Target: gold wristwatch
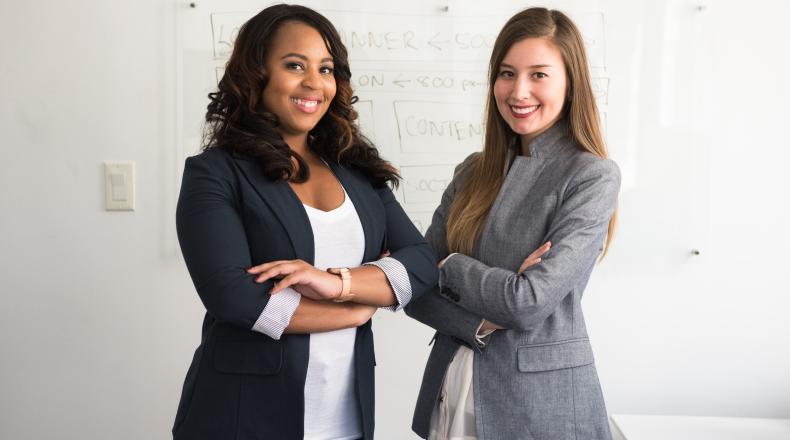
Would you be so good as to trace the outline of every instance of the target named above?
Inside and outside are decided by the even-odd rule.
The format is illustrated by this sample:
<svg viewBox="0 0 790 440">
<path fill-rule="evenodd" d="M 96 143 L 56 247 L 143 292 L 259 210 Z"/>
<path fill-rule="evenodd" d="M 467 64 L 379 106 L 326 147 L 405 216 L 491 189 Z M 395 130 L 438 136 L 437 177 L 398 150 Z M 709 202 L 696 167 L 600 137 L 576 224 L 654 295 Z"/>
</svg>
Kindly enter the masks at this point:
<svg viewBox="0 0 790 440">
<path fill-rule="evenodd" d="M 350 292 L 351 288 L 351 273 L 349 268 L 345 267 L 341 267 L 339 268 L 328 268 L 327 272 L 340 276 L 342 283 L 342 288 L 341 292 L 339 296 L 333 299 L 334 302 L 344 302 L 349 300 L 354 297 L 354 294 Z"/>
</svg>

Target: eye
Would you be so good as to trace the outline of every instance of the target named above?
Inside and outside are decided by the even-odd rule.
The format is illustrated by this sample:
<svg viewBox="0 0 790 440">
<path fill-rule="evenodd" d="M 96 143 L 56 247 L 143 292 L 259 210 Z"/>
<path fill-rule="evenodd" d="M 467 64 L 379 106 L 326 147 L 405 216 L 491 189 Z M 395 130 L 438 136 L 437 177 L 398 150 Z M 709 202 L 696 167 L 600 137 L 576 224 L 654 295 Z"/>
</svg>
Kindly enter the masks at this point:
<svg viewBox="0 0 790 440">
<path fill-rule="evenodd" d="M 296 62 L 287 62 L 285 65 L 286 69 L 293 70 L 304 70 L 304 66 L 300 63 Z"/>
<path fill-rule="evenodd" d="M 531 75 L 535 78 L 538 79 L 546 78 L 549 76 L 543 72 L 535 72 Z"/>
<path fill-rule="evenodd" d="M 320 72 L 323 74 L 333 74 L 334 72 L 334 68 L 331 66 L 323 66 L 320 68 Z"/>
<path fill-rule="evenodd" d="M 508 70 L 501 70 L 498 75 L 499 77 L 504 78 L 510 78 L 514 77 L 514 73 Z"/>
</svg>

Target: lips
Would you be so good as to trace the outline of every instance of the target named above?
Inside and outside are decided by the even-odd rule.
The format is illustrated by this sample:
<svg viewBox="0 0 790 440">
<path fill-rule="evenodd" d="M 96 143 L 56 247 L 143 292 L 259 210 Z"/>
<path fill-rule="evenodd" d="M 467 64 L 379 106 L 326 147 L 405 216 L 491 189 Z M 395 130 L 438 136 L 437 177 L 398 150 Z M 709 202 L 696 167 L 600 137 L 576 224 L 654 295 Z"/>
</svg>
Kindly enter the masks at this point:
<svg viewBox="0 0 790 440">
<path fill-rule="evenodd" d="M 290 100 L 301 111 L 305 113 L 315 113 L 319 108 L 319 104 L 323 101 L 319 98 L 309 97 L 291 97 Z"/>
<path fill-rule="evenodd" d="M 541 107 L 540 105 L 524 106 L 515 106 L 511 105 L 510 108 L 512 116 L 516 118 L 521 119 L 528 118 L 535 114 L 537 110 Z"/>
</svg>

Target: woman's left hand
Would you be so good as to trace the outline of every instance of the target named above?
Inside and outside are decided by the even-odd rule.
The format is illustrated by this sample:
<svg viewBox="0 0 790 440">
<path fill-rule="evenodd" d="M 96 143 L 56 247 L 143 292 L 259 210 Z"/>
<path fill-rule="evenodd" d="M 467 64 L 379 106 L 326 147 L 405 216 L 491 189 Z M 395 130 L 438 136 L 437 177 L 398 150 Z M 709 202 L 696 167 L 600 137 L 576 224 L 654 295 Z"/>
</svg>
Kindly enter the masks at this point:
<svg viewBox="0 0 790 440">
<path fill-rule="evenodd" d="M 542 256 L 549 251 L 552 245 L 551 241 L 548 241 L 545 243 L 530 254 L 522 263 L 517 273 L 520 275 L 529 267 L 539 263 L 542 261 Z"/>
<path fill-rule="evenodd" d="M 449 258 L 455 254 L 456 253 L 451 253 L 440 261 L 437 265 L 437 267 L 441 269 L 445 263 Z"/>
<path fill-rule="evenodd" d="M 282 277 L 273 287 L 270 294 L 275 294 L 287 287 L 292 287 L 304 296 L 317 300 L 335 299 L 342 293 L 342 279 L 338 276 L 318 269 L 302 260 L 279 260 L 266 263 L 246 269 L 249 274 L 258 275 L 254 281 L 261 283 L 273 278 Z"/>
</svg>

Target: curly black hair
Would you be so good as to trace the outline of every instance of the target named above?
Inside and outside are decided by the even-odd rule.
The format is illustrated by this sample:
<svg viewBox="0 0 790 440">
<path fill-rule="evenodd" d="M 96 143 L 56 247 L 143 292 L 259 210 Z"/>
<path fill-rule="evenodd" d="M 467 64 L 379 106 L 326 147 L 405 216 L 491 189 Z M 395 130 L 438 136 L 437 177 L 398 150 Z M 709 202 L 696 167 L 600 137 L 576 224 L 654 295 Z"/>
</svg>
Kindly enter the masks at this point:
<svg viewBox="0 0 790 440">
<path fill-rule="evenodd" d="M 262 95 L 267 82 L 264 67 L 267 51 L 278 29 L 286 22 L 301 22 L 316 29 L 322 36 L 334 61 L 334 74 L 337 92 L 327 112 L 309 134 L 309 147 L 324 160 L 357 169 L 367 176 L 374 186 L 380 187 L 389 183 L 396 187 L 400 177 L 395 167 L 380 157 L 378 150 L 360 132 L 355 122 L 358 116 L 352 105 L 357 101 L 350 84 L 351 75 L 347 52 L 335 27 L 321 14 L 304 6 L 280 4 L 265 8 L 241 27 L 223 76 L 219 82 L 217 91 L 209 94 L 203 145 L 203 149 L 218 148 L 255 160 L 262 166 L 265 175 L 273 180 L 304 182 L 309 178 L 309 168 L 303 158 L 290 149 L 276 129 L 278 125 L 277 117 L 263 107 Z M 292 157 L 298 162 L 298 167 L 293 166 Z"/>
</svg>

